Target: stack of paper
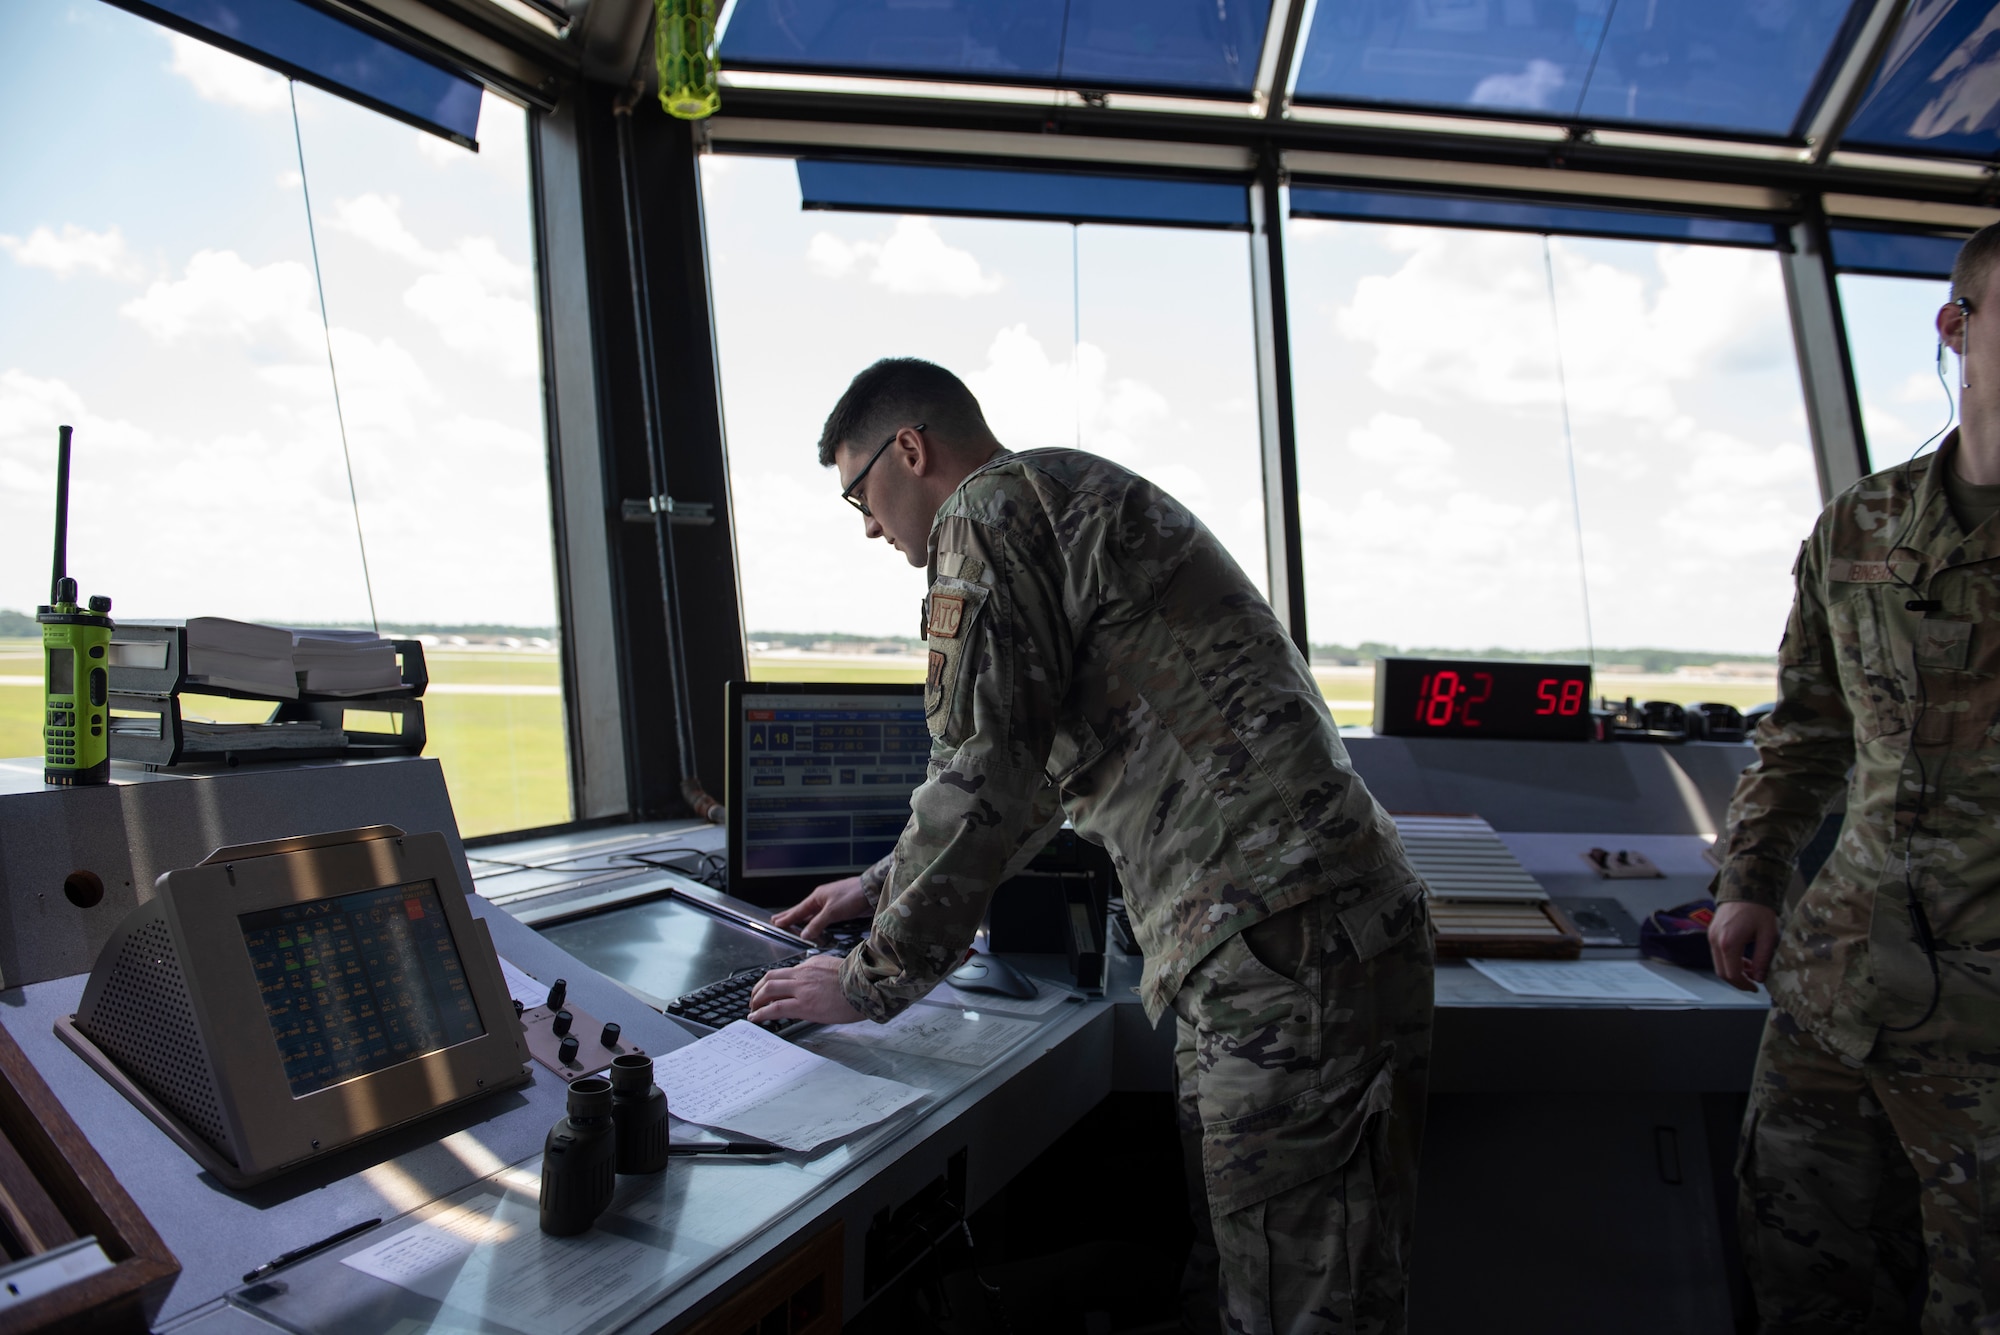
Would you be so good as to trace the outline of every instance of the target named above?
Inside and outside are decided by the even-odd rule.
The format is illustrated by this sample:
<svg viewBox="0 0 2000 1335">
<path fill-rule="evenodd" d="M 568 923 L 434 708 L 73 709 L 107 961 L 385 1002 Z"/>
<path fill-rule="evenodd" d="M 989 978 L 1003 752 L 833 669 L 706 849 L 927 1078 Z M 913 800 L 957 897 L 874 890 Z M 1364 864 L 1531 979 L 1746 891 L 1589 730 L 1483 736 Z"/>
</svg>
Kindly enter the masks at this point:
<svg viewBox="0 0 2000 1335">
<path fill-rule="evenodd" d="M 214 617 L 200 617 L 187 620 L 187 666 L 188 683 L 290 698 L 298 696 L 298 685 L 292 658 L 292 633 L 286 629 Z"/>
<path fill-rule="evenodd" d="M 398 688 L 402 683 L 393 642 L 369 631 L 330 629 L 289 629 L 214 617 L 191 618 L 187 623 L 187 669 L 189 683 L 295 699 L 301 692 L 358 697 Z"/>
<path fill-rule="evenodd" d="M 303 690 L 314 693 L 346 695 L 368 694 L 398 688 L 402 683 L 393 643 L 371 632 L 358 630 L 302 629 L 293 631 L 292 658 Z"/>
<path fill-rule="evenodd" d="M 857 1072 L 799 1048 L 743 1019 L 656 1059 L 656 1073 L 674 1114 L 687 1122 L 751 1137 L 795 1151 L 807 1151 L 867 1128 L 927 1096 L 921 1089 Z"/>
</svg>

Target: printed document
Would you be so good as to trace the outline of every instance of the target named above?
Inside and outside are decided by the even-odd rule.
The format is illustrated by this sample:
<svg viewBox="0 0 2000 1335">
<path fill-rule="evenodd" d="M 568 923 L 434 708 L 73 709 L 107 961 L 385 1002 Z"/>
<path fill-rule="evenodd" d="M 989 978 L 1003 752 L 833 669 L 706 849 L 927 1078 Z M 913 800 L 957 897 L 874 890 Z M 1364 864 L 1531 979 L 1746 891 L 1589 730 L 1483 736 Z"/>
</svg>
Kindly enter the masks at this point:
<svg viewBox="0 0 2000 1335">
<path fill-rule="evenodd" d="M 575 1335 L 689 1265 L 684 1259 L 637 1241 L 597 1231 L 573 1238 L 556 1238 L 540 1232 L 534 1200 L 485 1195 L 439 1213 L 341 1261 L 350 1268 L 527 1335 Z"/>
<path fill-rule="evenodd" d="M 911 1006 L 886 1024 L 860 1023 L 822 1029 L 821 1038 L 856 1042 L 911 1055 L 982 1067 L 1003 1055 L 1038 1027 L 1032 1020 L 966 1012 L 951 1008 Z"/>
<path fill-rule="evenodd" d="M 1471 959 L 1466 963 L 1507 991 L 1516 995 L 1601 1000 L 1697 1002 L 1698 996 L 1637 961 L 1530 961 Z"/>
<path fill-rule="evenodd" d="M 873 1125 L 926 1097 L 925 1090 L 858 1073 L 798 1047 L 745 1020 L 738 1020 L 716 1033 L 656 1058 L 656 1078 L 668 1097 L 670 1111 L 683 1120 L 805 1152 Z"/>
</svg>

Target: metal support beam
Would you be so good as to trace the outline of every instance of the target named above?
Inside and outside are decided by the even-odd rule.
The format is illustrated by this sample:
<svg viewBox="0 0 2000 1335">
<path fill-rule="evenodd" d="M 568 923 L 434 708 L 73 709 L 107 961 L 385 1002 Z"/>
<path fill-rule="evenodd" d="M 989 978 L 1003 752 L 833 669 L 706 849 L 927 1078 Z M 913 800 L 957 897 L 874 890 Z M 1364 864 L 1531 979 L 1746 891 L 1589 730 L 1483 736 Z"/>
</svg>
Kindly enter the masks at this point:
<svg viewBox="0 0 2000 1335">
<path fill-rule="evenodd" d="M 1258 178 L 1249 188 L 1252 222 L 1250 261 L 1265 504 L 1269 600 L 1302 653 L 1309 654 L 1298 494 L 1296 446 L 1285 273 L 1284 225 L 1288 212 L 1287 190 L 1274 152 L 1261 165 Z"/>
<path fill-rule="evenodd" d="M 573 87 L 555 113 L 531 116 L 551 459 L 573 788 L 577 818 L 669 818 L 691 814 L 684 779 L 719 794 L 723 785 L 722 683 L 746 672 L 695 146 L 690 130 L 644 98 L 621 114 L 618 90 L 589 84 Z M 635 504 L 642 523 L 625 522 Z"/>
<path fill-rule="evenodd" d="M 1315 8 L 1315 0 L 1272 0 L 1253 90 L 1253 102 L 1264 118 L 1282 119 L 1288 112 L 1296 70 L 1298 53 Z"/>
<path fill-rule="evenodd" d="M 553 513 L 564 692 L 573 814 L 579 820 L 624 816 L 630 808 L 624 716 L 624 684 L 619 671 L 616 573 L 613 566 L 614 528 L 604 500 L 607 493 L 587 247 L 583 171 L 576 99 L 569 99 L 552 114 L 529 113 L 529 156 L 535 213 L 551 499 Z"/>
<path fill-rule="evenodd" d="M 1815 205 L 1808 215 L 1790 229 L 1791 251 L 1780 257 L 1822 501 L 1829 501 L 1871 470 L 1824 216 Z"/>
</svg>

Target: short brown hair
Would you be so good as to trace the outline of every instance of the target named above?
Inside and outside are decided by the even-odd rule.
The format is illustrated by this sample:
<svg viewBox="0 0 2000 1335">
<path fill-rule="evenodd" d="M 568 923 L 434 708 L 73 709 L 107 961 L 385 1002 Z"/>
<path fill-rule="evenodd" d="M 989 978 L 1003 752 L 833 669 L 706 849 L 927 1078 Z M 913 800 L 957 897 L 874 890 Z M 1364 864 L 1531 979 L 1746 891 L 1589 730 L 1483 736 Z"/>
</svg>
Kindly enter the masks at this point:
<svg viewBox="0 0 2000 1335">
<path fill-rule="evenodd" d="M 844 442 L 870 448 L 903 427 L 924 424 L 945 441 L 965 441 L 990 434 L 977 399 L 956 375 L 933 363 L 917 358 L 883 358 L 856 375 L 826 420 L 818 448 L 821 466 L 833 466 L 836 449 Z"/>
<path fill-rule="evenodd" d="M 1963 244 L 1954 263 L 1951 276 L 1951 291 L 1954 298 L 1964 297 L 1976 302 L 1983 296 L 1996 263 L 2000 261 L 2000 222 L 1983 227 Z"/>
</svg>

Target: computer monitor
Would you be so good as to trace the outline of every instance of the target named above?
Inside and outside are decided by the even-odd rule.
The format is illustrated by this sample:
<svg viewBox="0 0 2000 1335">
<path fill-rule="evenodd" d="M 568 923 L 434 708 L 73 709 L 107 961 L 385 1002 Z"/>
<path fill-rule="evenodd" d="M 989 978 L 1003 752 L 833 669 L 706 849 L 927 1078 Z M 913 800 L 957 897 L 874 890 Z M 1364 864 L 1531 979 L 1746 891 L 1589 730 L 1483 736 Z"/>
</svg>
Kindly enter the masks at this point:
<svg viewBox="0 0 2000 1335">
<path fill-rule="evenodd" d="M 921 684 L 732 682 L 727 684 L 727 845 L 729 894 L 765 908 L 793 904 L 817 885 L 862 871 L 892 850 L 910 815 L 910 794 L 925 780 L 930 744 Z"/>
<path fill-rule="evenodd" d="M 375 826 L 219 850 L 201 864 L 159 877 L 153 898 L 130 911 L 100 953 L 76 1015 L 57 1020 L 59 1035 L 218 1179 L 230 1186 L 247 1186 L 454 1105 L 526 1083 L 526 1048 L 486 926 L 471 914 L 458 862 L 443 835 Z"/>
</svg>

